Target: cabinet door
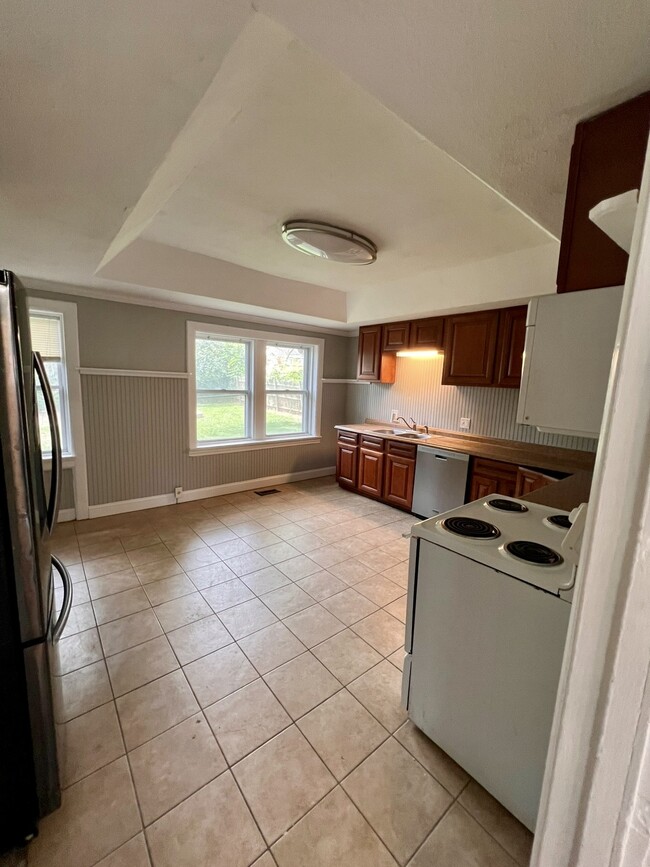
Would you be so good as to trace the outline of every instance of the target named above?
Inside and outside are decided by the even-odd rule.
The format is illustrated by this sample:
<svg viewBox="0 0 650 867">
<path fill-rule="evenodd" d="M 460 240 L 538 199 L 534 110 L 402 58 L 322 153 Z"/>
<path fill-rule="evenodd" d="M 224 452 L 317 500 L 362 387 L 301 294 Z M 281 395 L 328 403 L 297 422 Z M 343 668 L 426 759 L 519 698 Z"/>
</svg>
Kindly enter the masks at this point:
<svg viewBox="0 0 650 867">
<path fill-rule="evenodd" d="M 359 451 L 358 485 L 357 486 L 359 491 L 369 496 L 380 497 L 382 493 L 384 454 L 373 450 L 362 448 Z"/>
<path fill-rule="evenodd" d="M 527 306 L 501 309 L 499 320 L 498 355 L 494 386 L 501 387 L 519 388 L 521 383 L 522 364 L 526 330 Z"/>
<path fill-rule="evenodd" d="M 475 473 L 472 476 L 469 498 L 470 502 L 498 492 L 498 479 Z"/>
<path fill-rule="evenodd" d="M 523 467 L 518 467 L 517 474 L 515 496 L 519 497 L 524 496 L 547 485 L 557 480 L 540 472 Z"/>
<path fill-rule="evenodd" d="M 397 323 L 388 323 L 383 325 L 383 330 L 382 349 L 385 351 L 395 351 L 407 348 L 409 344 L 410 326 L 411 322 L 399 322 Z"/>
<path fill-rule="evenodd" d="M 516 492 L 517 470 L 516 465 L 490 459 L 475 457 L 472 463 L 472 471 L 470 487 L 470 501 L 494 494 L 514 497 Z"/>
<path fill-rule="evenodd" d="M 356 488 L 357 480 L 357 470 L 358 448 L 355 446 L 339 443 L 337 450 L 337 481 L 342 485 Z"/>
<path fill-rule="evenodd" d="M 395 379 L 395 355 L 390 353 L 382 354 L 382 325 L 377 325 L 361 327 L 359 332 L 357 380 L 366 381 L 376 381 L 384 383 L 392 383 Z"/>
<path fill-rule="evenodd" d="M 493 385 L 499 316 L 499 310 L 490 310 L 447 317 L 445 328 L 445 355 L 442 379 L 442 385 L 471 386 L 488 386 Z"/>
<path fill-rule="evenodd" d="M 443 349 L 444 321 L 444 317 L 434 317 L 413 321 L 411 324 L 409 348 L 416 349 Z"/>
<path fill-rule="evenodd" d="M 572 149 L 557 278 L 557 290 L 561 293 L 624 284 L 629 255 L 588 219 L 590 209 L 603 200 L 640 187 L 650 124 L 650 91 L 578 124 Z"/>
<path fill-rule="evenodd" d="M 411 458 L 405 458 L 397 455 L 387 454 L 386 459 L 383 493 L 383 499 L 390 504 L 410 510 L 412 504 L 415 467 L 415 460 Z"/>
</svg>

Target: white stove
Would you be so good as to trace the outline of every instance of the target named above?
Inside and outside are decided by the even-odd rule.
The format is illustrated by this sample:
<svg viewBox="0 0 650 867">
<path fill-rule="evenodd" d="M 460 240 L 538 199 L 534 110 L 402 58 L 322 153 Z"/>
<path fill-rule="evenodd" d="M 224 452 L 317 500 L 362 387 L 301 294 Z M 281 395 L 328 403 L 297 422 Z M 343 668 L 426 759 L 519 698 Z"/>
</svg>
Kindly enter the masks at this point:
<svg viewBox="0 0 650 867">
<path fill-rule="evenodd" d="M 584 520 L 584 508 L 570 513 L 494 494 L 426 520 L 413 526 L 410 557 L 402 700 L 412 721 L 532 831 L 535 827 L 554 708 L 568 626 L 580 539 Z"/>
<path fill-rule="evenodd" d="M 412 537 L 421 538 L 526 582 L 547 592 L 570 599 L 574 582 L 575 566 L 574 559 L 563 550 L 563 543 L 572 524 L 568 512 L 499 495 L 492 495 L 416 524 L 412 530 Z"/>
</svg>

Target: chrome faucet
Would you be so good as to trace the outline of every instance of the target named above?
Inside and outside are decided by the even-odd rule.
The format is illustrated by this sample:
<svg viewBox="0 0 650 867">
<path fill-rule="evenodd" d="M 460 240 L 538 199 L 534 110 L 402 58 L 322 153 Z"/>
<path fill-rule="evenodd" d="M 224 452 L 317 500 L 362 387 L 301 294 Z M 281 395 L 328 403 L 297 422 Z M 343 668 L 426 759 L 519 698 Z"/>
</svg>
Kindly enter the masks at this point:
<svg viewBox="0 0 650 867">
<path fill-rule="evenodd" d="M 414 431 L 418 430 L 417 429 L 417 424 L 414 419 L 410 417 L 410 424 L 403 416 L 399 416 L 396 418 L 396 422 L 403 421 L 406 426 Z"/>
</svg>

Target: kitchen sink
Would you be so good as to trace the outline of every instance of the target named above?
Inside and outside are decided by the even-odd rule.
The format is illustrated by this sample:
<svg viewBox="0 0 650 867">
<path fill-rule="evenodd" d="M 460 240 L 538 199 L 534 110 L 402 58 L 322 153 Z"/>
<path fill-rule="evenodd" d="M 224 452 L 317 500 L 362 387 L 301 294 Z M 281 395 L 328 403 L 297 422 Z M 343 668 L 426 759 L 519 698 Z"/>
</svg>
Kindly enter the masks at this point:
<svg viewBox="0 0 650 867">
<path fill-rule="evenodd" d="M 418 439 L 427 439 L 430 435 L 423 433 L 419 433 L 411 430 L 395 429 L 376 429 L 372 432 L 380 434 L 386 434 L 403 438 Z"/>
</svg>

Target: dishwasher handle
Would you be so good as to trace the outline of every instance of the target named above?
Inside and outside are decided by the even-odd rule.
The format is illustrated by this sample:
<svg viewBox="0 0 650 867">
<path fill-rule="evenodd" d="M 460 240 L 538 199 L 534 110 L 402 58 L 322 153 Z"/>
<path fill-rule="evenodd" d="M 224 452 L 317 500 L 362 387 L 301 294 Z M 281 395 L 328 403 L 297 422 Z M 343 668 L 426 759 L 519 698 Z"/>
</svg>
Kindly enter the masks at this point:
<svg viewBox="0 0 650 867">
<path fill-rule="evenodd" d="M 450 450 L 438 449 L 432 449 L 431 446 L 419 445 L 417 450 L 419 455 L 420 454 L 431 456 L 432 451 L 435 459 L 440 461 L 455 460 L 467 463 L 469 462 L 469 455 L 465 453 Z"/>
</svg>

